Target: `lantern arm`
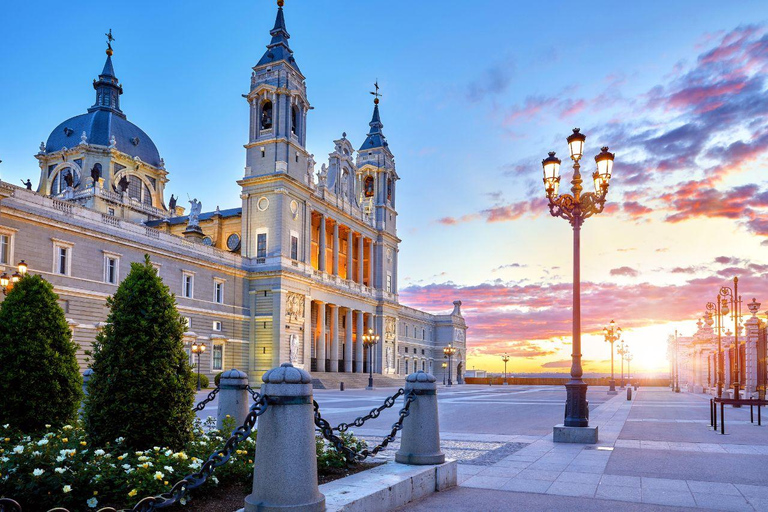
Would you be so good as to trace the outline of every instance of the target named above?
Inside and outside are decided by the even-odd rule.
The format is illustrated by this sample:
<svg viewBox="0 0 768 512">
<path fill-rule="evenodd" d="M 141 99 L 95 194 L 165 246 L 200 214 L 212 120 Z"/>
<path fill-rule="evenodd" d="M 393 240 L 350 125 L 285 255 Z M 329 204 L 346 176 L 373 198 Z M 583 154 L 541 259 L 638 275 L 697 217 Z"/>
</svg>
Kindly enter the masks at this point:
<svg viewBox="0 0 768 512">
<path fill-rule="evenodd" d="M 574 218 L 574 211 L 578 209 L 578 203 L 571 194 L 563 194 L 557 197 L 549 196 L 549 206 L 550 212 L 553 217 L 558 217 L 563 218 L 572 222 Z"/>
<path fill-rule="evenodd" d="M 606 199 L 607 188 L 603 188 L 604 192 L 598 195 L 592 192 L 588 192 L 581 194 L 579 204 L 580 202 L 580 208 L 583 218 L 588 218 L 595 214 L 599 214 L 604 210 Z"/>
<path fill-rule="evenodd" d="M 719 295 L 723 297 L 723 298 L 727 297 L 732 298 L 733 293 L 730 287 L 724 286 L 723 288 L 722 286 Z"/>
</svg>

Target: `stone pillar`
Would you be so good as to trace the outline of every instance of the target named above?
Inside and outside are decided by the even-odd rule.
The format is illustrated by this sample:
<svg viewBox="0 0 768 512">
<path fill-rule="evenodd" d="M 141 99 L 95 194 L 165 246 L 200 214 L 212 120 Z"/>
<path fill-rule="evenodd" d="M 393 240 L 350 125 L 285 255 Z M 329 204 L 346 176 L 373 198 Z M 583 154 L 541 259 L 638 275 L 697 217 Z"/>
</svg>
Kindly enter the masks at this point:
<svg viewBox="0 0 768 512">
<path fill-rule="evenodd" d="M 223 425 L 224 419 L 228 416 L 234 419 L 235 424 L 235 428 L 243 424 L 250 408 L 249 394 L 246 388 L 248 384 L 248 378 L 246 374 L 236 369 L 232 369 L 223 373 L 220 378 L 220 389 L 218 402 L 217 419 L 217 428 L 221 429 Z"/>
<path fill-rule="evenodd" d="M 325 363 L 326 359 L 326 343 L 325 338 L 326 328 L 325 324 L 326 312 L 326 304 L 320 301 L 317 301 L 317 327 L 316 356 L 316 363 L 317 371 L 322 372 L 326 372 L 326 367 Z"/>
<path fill-rule="evenodd" d="M 318 239 L 319 247 L 318 264 L 320 272 L 326 272 L 326 218 L 324 214 L 320 214 L 320 218 L 319 241 Z"/>
<path fill-rule="evenodd" d="M 338 276 L 339 274 L 339 226 L 338 222 L 334 222 L 333 231 L 333 243 L 332 252 L 333 256 L 332 271 L 333 275 Z"/>
<path fill-rule="evenodd" d="M 351 229 L 348 229 L 347 236 L 347 262 L 346 279 L 353 282 L 353 233 Z"/>
<path fill-rule="evenodd" d="M 351 308 L 346 308 L 345 329 L 345 335 L 344 358 L 344 372 L 350 373 L 353 372 L 353 339 L 352 335 L 353 329 L 353 317 Z"/>
<path fill-rule="evenodd" d="M 357 320 L 357 338 L 355 344 L 355 373 L 364 373 L 363 358 L 364 358 L 363 354 L 364 348 L 363 344 L 364 324 L 364 314 L 361 310 L 356 312 Z"/>
<path fill-rule="evenodd" d="M 371 240 L 369 251 L 369 285 L 371 289 L 375 288 L 375 283 L 374 279 L 375 275 L 374 270 L 374 257 L 375 245 L 373 240 Z"/>
<path fill-rule="evenodd" d="M 364 238 L 361 232 L 358 241 L 358 283 L 362 285 L 364 281 L 363 276 L 364 278 Z"/>
<path fill-rule="evenodd" d="M 724 396 L 728 394 L 728 389 L 731 385 L 730 357 L 730 352 L 727 344 L 723 344 L 723 392 Z"/>
<path fill-rule="evenodd" d="M 267 409 L 259 419 L 254 461 L 254 475 L 252 493 L 245 498 L 244 512 L 288 511 L 321 512 L 325 510 L 325 497 L 319 492 L 317 478 L 317 466 L 311 377 L 306 371 L 295 368 L 288 362 L 263 374 L 262 393 L 270 399 Z"/>
<path fill-rule="evenodd" d="M 330 327 L 330 352 L 329 356 L 330 364 L 329 372 L 338 372 L 339 348 L 339 338 L 338 334 L 339 316 L 339 307 L 336 305 L 330 305 L 331 310 Z"/>
<path fill-rule="evenodd" d="M 410 391 L 416 393 L 416 399 L 410 404 L 409 415 L 404 419 L 402 433 L 400 449 L 396 452 L 395 459 L 399 463 L 415 465 L 443 464 L 445 457 L 441 450 L 440 443 L 436 377 L 421 371 L 417 371 L 406 378 L 405 391 L 407 396 Z"/>
<path fill-rule="evenodd" d="M 745 361 L 745 388 L 744 395 L 746 399 L 757 392 L 758 370 L 758 359 L 757 346 L 759 335 L 759 320 L 755 315 L 746 320 L 745 324 L 746 328 Z"/>
</svg>

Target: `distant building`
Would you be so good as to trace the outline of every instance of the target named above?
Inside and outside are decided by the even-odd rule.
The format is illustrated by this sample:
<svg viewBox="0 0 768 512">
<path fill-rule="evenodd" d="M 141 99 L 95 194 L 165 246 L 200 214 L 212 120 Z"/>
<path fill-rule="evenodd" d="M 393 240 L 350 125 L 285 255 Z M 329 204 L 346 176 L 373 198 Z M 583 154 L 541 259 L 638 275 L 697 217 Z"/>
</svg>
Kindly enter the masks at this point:
<svg viewBox="0 0 768 512">
<path fill-rule="evenodd" d="M 74 333 L 82 369 L 87 366 L 85 354 L 107 317 L 106 300 L 129 270 L 129 264 L 149 254 L 166 284 L 176 294 L 179 310 L 186 320 L 185 343 L 204 342 L 208 347 L 201 361 L 202 373 L 212 375 L 231 366 L 246 370 L 254 383 L 269 368 L 288 361 L 314 372 L 365 372 L 371 362 L 361 336 L 371 330 L 381 338 L 374 351 L 374 372 L 400 376 L 418 370 L 432 372 L 443 363 L 443 347 L 451 343 L 458 349 L 452 371 L 459 377 L 465 369 L 467 327 L 457 300 L 450 315 L 433 315 L 401 305 L 398 300 L 397 174 L 394 157 L 385 138 L 377 95 L 367 135 L 357 151 L 345 133 L 335 141 L 327 163 L 316 172 L 314 157 L 306 151 L 308 101 L 305 80 L 291 51 L 281 6 L 265 53 L 253 68 L 246 98 L 250 117 L 245 172 L 240 180 L 242 207 L 201 212 L 199 202 L 192 199 L 189 213 L 164 193 L 170 175 L 151 137 L 127 119 L 120 102 L 123 89 L 113 68 L 111 44 L 103 70 L 94 82 L 96 102 L 84 113 L 58 124 L 36 155 L 41 173 L 36 192 L 0 181 L 0 272 L 13 273 L 16 262 L 26 259 L 31 273 L 40 274 L 53 283 Z M 200 180 L 219 179 L 225 171 L 216 170 Z"/>
</svg>

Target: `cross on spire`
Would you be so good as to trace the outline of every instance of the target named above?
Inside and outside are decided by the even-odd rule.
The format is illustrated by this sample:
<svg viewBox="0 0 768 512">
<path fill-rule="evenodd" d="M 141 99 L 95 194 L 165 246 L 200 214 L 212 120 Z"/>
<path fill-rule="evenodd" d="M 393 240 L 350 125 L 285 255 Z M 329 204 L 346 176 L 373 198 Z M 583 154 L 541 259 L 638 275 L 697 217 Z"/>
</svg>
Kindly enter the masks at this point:
<svg viewBox="0 0 768 512">
<path fill-rule="evenodd" d="M 379 94 L 379 89 L 378 80 L 376 80 L 374 84 L 375 90 L 375 92 L 372 91 L 369 93 L 375 96 L 374 103 L 377 104 L 379 103 L 379 97 L 383 96 L 380 92 Z"/>
<path fill-rule="evenodd" d="M 108 33 L 104 33 L 107 38 L 108 45 L 107 54 L 111 56 L 112 55 L 112 51 L 111 42 L 115 41 L 115 39 L 112 34 L 111 28 L 110 28 Z"/>
</svg>

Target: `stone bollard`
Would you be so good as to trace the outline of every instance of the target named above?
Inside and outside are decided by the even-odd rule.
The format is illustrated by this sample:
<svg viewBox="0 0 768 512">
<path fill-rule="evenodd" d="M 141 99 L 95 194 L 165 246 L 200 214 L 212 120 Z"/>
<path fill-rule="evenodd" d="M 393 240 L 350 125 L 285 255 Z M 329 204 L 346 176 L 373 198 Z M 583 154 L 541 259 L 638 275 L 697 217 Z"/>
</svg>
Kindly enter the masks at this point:
<svg viewBox="0 0 768 512">
<path fill-rule="evenodd" d="M 396 452 L 395 457 L 396 462 L 413 465 L 425 465 L 440 464 L 445 462 L 445 456 L 441 450 L 440 444 L 436 377 L 421 371 L 409 375 L 406 379 L 405 392 L 414 391 L 417 399 L 411 403 L 408 416 L 404 419 L 400 449 Z"/>
<path fill-rule="evenodd" d="M 306 371 L 293 367 L 289 362 L 268 371 L 262 378 L 264 384 L 261 391 L 268 401 L 268 408 L 259 419 L 255 455 L 253 490 L 245 499 L 244 512 L 261 512 L 294 511 L 320 512 L 325 510 L 325 497 L 318 489 L 313 401 L 311 377 Z"/>
<path fill-rule="evenodd" d="M 222 429 L 224 419 L 228 416 L 234 419 L 236 427 L 242 425 L 249 412 L 250 405 L 249 394 L 246 388 L 248 384 L 248 378 L 246 374 L 236 369 L 232 369 L 223 373 L 220 378 L 217 417 L 217 428 Z"/>
<path fill-rule="evenodd" d="M 627 388 L 627 400 L 630 401 L 631 401 L 632 397 L 632 387 L 630 386 L 628 387 Z"/>
</svg>

